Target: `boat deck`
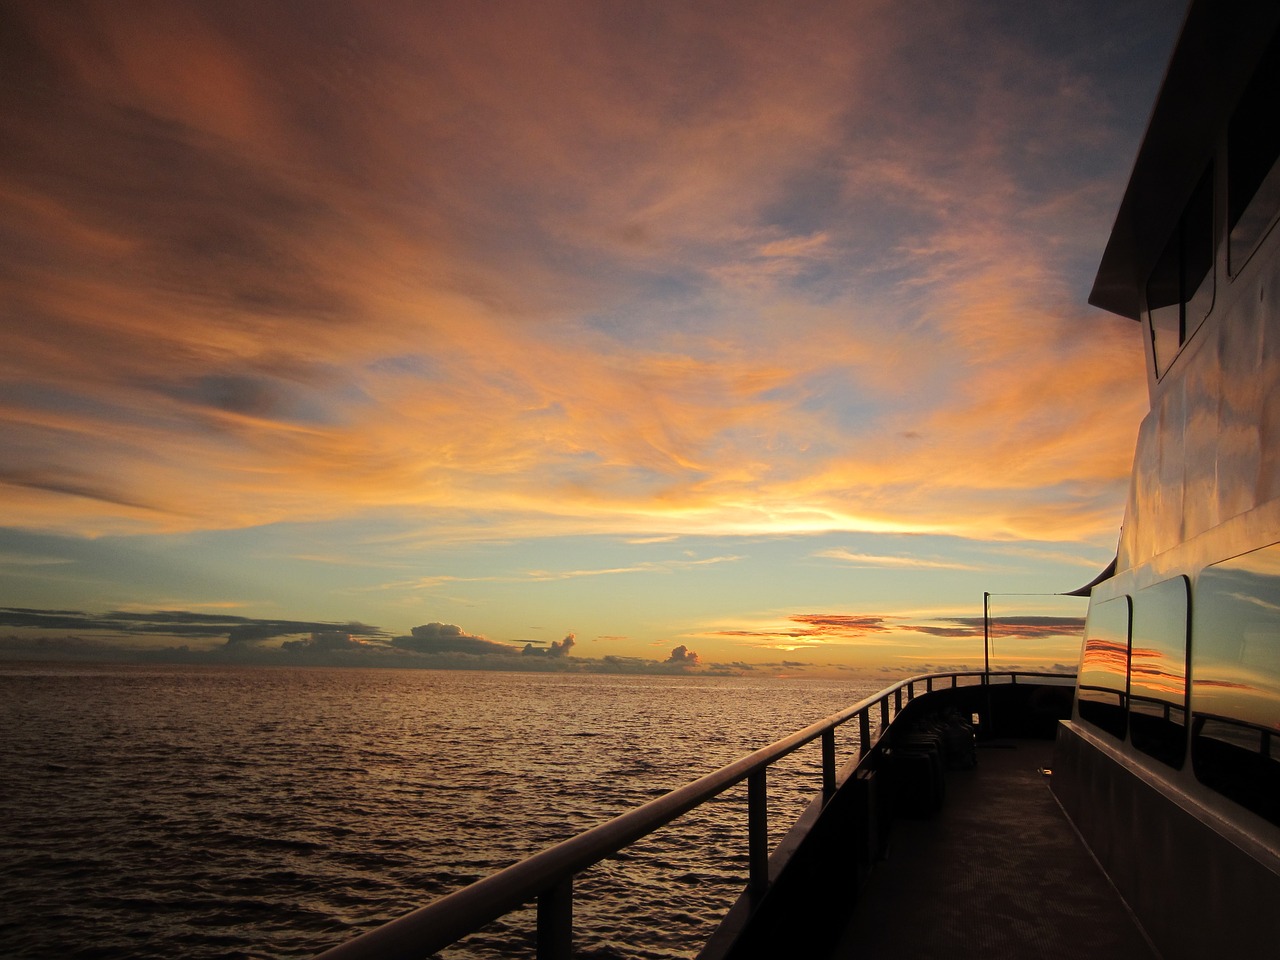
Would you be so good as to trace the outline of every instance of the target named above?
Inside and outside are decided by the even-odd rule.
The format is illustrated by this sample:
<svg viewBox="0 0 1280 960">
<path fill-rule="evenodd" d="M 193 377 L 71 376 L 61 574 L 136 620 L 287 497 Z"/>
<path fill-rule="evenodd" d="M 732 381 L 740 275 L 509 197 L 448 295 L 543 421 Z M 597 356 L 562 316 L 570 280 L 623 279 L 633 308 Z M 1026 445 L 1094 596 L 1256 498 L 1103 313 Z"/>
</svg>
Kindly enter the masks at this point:
<svg viewBox="0 0 1280 960">
<path fill-rule="evenodd" d="M 928 820 L 897 819 L 893 824 L 887 859 L 878 863 L 830 960 L 902 957 L 956 960 L 1036 957 L 1045 960 L 1135 960 L 1158 957 L 1132 916 L 1074 830 L 1048 788 L 1048 778 L 1041 770 L 1050 766 L 1053 746 L 1049 741 L 1009 740 L 981 745 L 976 768 L 948 772 L 942 812 Z"/>
</svg>

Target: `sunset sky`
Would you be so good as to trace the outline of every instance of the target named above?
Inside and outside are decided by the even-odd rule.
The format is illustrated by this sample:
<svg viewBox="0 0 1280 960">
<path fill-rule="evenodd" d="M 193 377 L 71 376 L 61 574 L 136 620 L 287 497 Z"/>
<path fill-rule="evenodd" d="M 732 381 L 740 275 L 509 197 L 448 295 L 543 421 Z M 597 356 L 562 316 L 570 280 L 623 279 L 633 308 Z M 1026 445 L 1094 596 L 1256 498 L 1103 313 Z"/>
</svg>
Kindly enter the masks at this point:
<svg viewBox="0 0 1280 960">
<path fill-rule="evenodd" d="M 982 594 L 1067 591 L 1089 580 L 1114 556 L 1137 425 L 1147 406 L 1138 326 L 1086 306 L 1086 298 L 1183 11 L 1170 0 L 738 2 L 8 2 L 0 16 L 0 657 L 91 656 L 188 646 L 188 657 L 304 662 L 802 671 L 982 663 Z M 1052 634 L 1082 608 L 1034 598 L 995 599 L 993 609 L 1029 614 L 1024 637 Z M 1028 666 L 1062 659 L 1024 644 Z"/>
</svg>

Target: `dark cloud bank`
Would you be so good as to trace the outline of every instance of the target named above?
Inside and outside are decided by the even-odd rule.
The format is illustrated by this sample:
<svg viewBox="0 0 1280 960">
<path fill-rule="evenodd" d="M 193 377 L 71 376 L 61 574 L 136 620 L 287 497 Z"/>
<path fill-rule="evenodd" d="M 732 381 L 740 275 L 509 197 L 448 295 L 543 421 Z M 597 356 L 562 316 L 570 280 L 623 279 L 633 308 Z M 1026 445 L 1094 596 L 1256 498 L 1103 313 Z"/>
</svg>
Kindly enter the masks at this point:
<svg viewBox="0 0 1280 960">
<path fill-rule="evenodd" d="M 679 644 L 664 661 L 627 657 L 585 658 L 570 656 L 576 642 L 573 633 L 549 644 L 533 640 L 520 644 L 503 643 L 467 633 L 457 625 L 434 622 L 414 627 L 408 635 L 395 636 L 377 627 L 357 622 L 277 620 L 177 611 L 87 613 L 80 611 L 0 607 L 0 627 L 16 631 L 0 638 L 0 659 L 157 662 L 265 665 L 374 666 L 403 668 L 512 670 L 619 673 L 682 673 L 697 668 L 698 673 L 744 673 L 746 665 L 704 666 L 698 654 Z"/>
</svg>

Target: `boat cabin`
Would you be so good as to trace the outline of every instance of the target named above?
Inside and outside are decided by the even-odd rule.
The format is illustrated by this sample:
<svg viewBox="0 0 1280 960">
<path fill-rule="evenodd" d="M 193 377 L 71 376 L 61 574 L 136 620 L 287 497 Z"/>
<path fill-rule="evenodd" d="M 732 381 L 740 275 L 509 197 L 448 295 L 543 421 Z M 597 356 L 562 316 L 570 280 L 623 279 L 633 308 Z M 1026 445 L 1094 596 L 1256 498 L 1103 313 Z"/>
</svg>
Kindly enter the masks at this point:
<svg viewBox="0 0 1280 960">
<path fill-rule="evenodd" d="M 1151 409 L 1140 428 L 1115 574 L 1093 587 L 1072 718 L 1059 730 L 1053 787 L 1069 815 L 1164 957 L 1273 953 L 1280 936 L 1274 905 L 1280 901 L 1280 228 L 1280 4 L 1270 2 L 1191 4 L 1091 293 L 1091 303 L 1143 324 Z"/>
</svg>

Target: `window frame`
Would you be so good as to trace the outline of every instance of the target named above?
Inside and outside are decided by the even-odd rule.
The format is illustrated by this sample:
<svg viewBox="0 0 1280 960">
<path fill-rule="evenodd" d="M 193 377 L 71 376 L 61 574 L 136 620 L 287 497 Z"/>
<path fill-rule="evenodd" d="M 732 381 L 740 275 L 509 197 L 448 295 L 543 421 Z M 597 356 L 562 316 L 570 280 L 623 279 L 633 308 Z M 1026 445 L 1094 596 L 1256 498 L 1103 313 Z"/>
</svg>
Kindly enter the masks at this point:
<svg viewBox="0 0 1280 960">
<path fill-rule="evenodd" d="M 1211 313 L 1216 299 L 1216 233 L 1215 164 L 1211 161 L 1206 165 L 1161 252 L 1143 284 L 1144 304 L 1143 315 L 1151 345 L 1156 378 L 1161 379 L 1167 374 L 1186 345 Z"/>
<path fill-rule="evenodd" d="M 1092 727 L 1124 742 L 1128 732 L 1129 675 L 1132 641 L 1133 613 L 1132 598 L 1125 594 L 1098 603 L 1090 609 L 1086 623 L 1076 687 L 1075 715 Z M 1105 631 L 1096 632 L 1101 619 L 1106 627 L 1115 627 L 1109 621 L 1113 607 L 1103 612 L 1109 605 L 1123 602 L 1125 623 L 1123 637 L 1124 660 L 1122 673 L 1111 671 L 1108 675 L 1122 679 L 1123 688 L 1093 685 L 1085 682 L 1089 677 L 1091 649 L 1098 650 L 1108 644 L 1119 647 L 1121 638 L 1111 636 Z M 1110 704 L 1108 694 L 1118 695 L 1116 704 Z M 1106 656 L 1096 658 L 1105 664 Z M 1104 668 L 1099 673 L 1109 673 Z"/>
<path fill-rule="evenodd" d="M 1271 42 L 1248 86 L 1236 105 L 1228 122 L 1226 137 L 1226 236 L 1228 277 L 1237 277 L 1280 220 L 1280 129 L 1275 122 L 1275 91 L 1280 83 L 1280 34 Z"/>
<path fill-rule="evenodd" d="M 1128 739 L 1135 749 L 1175 769 L 1180 769 L 1186 764 L 1190 697 L 1190 622 L 1191 602 L 1189 578 L 1178 576 L 1145 587 L 1132 596 L 1129 641 L 1127 723 Z M 1156 651 L 1155 659 L 1160 659 L 1159 646 L 1167 647 L 1170 654 L 1168 666 L 1180 672 L 1158 674 L 1181 682 L 1181 692 L 1176 701 L 1150 696 L 1135 689 L 1135 661 L 1139 645 L 1149 643 Z M 1160 623 L 1174 598 L 1169 595 L 1176 589 L 1181 606 L 1172 622 Z M 1144 633 L 1143 629 L 1148 621 L 1156 623 L 1155 636 Z M 1153 689 L 1153 685 L 1141 679 L 1137 686 L 1145 690 Z M 1162 632 L 1161 627 L 1180 632 L 1180 636 Z"/>
</svg>

